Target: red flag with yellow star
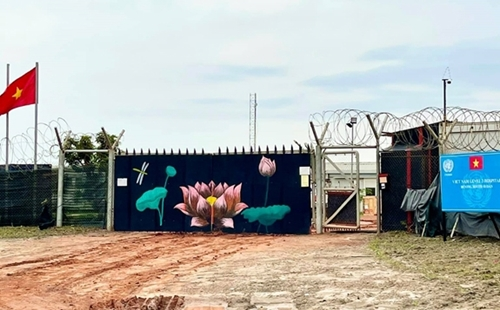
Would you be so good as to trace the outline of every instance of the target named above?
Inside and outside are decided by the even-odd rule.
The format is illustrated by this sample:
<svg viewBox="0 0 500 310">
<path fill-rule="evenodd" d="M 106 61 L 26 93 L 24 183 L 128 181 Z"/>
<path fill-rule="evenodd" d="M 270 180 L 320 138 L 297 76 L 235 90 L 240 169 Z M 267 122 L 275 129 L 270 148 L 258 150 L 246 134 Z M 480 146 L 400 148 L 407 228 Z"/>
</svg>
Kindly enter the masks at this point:
<svg viewBox="0 0 500 310">
<path fill-rule="evenodd" d="M 11 83 L 10 84 L 2 95 L 0 95 L 0 115 L 5 114 L 16 108 L 22 107 L 36 103 L 36 68 L 34 68 Z"/>
<path fill-rule="evenodd" d="M 469 159 L 469 169 L 472 170 L 482 170 L 483 168 L 483 157 L 481 156 L 470 156 Z"/>
</svg>

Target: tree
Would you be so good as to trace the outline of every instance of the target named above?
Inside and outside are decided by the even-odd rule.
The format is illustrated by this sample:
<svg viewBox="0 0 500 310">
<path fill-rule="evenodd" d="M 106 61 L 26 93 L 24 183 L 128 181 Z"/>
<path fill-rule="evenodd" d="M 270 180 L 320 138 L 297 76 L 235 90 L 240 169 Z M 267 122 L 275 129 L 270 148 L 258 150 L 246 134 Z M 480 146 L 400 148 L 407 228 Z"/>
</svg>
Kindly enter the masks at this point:
<svg viewBox="0 0 500 310">
<path fill-rule="evenodd" d="M 103 132 L 99 132 L 93 136 L 91 135 L 84 135 L 77 137 L 70 137 L 66 139 L 63 146 L 65 150 L 104 150 L 108 149 L 107 140 Z M 74 167 L 86 167 L 91 166 L 102 167 L 107 165 L 108 153 L 76 152 L 67 152 L 65 159 L 67 164 Z M 117 139 L 117 135 L 108 135 L 108 138 L 111 144 L 114 144 Z M 118 150 L 118 146 L 115 150 Z"/>
</svg>

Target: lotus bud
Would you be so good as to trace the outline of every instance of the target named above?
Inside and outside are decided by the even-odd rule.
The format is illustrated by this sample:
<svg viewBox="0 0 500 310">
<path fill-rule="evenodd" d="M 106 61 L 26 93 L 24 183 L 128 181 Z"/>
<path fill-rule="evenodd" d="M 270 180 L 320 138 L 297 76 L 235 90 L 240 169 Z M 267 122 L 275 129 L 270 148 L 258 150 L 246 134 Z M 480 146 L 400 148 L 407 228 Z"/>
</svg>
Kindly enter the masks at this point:
<svg viewBox="0 0 500 310">
<path fill-rule="evenodd" d="M 271 177 L 275 174 L 276 170 L 276 166 L 275 161 L 270 159 L 263 156 L 259 164 L 259 172 L 262 176 L 267 177 Z"/>
</svg>

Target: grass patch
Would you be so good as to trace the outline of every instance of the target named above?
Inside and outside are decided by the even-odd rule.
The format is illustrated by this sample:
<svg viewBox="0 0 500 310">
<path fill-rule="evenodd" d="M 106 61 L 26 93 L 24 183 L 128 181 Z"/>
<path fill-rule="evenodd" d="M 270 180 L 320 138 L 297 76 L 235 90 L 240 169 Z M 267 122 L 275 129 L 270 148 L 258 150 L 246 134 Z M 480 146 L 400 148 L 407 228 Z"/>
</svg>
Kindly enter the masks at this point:
<svg viewBox="0 0 500 310">
<path fill-rule="evenodd" d="M 73 235 L 80 234 L 85 234 L 99 232 L 103 232 L 104 230 L 100 228 L 92 227 L 72 226 L 54 227 L 43 230 L 41 230 L 37 227 L 27 227 L 21 226 L 15 227 L 8 226 L 4 227 L 0 227 L 0 239 L 23 238 L 41 238 L 51 236 Z"/>
<path fill-rule="evenodd" d="M 369 246 L 376 256 L 389 264 L 394 268 L 414 271 L 422 274 L 430 279 L 444 279 L 459 284 L 473 283 L 479 281 L 489 285 L 500 286 L 500 240 L 488 238 L 460 237 L 443 242 L 442 237 L 430 238 L 423 238 L 404 232 L 388 232 L 372 239 Z"/>
</svg>

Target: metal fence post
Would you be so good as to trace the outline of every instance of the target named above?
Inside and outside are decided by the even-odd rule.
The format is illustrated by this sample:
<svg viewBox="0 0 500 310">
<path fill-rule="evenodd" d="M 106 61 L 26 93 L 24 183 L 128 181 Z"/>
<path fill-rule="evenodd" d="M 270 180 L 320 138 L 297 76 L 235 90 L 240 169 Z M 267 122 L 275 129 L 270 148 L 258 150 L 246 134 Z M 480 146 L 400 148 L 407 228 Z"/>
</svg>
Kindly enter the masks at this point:
<svg viewBox="0 0 500 310">
<path fill-rule="evenodd" d="M 380 141 L 379 137 L 377 137 L 376 146 L 376 174 L 375 191 L 377 198 L 376 213 L 377 211 L 376 219 L 377 217 L 377 235 L 381 233 L 382 229 L 382 191 L 380 187 L 380 180 L 381 166 L 380 145 Z"/>
<path fill-rule="evenodd" d="M 113 196 L 114 184 L 114 153 L 115 153 L 113 149 L 109 149 L 108 162 L 108 169 L 107 192 L 107 231 L 114 231 L 113 219 L 114 215 L 113 201 L 114 195 Z"/>
<path fill-rule="evenodd" d="M 310 177 L 311 191 L 311 206 L 312 212 L 311 225 L 315 223 L 316 219 L 316 208 L 315 203 L 316 187 L 315 182 L 316 184 L 316 172 L 315 163 L 316 163 L 315 159 L 314 150 L 310 149 L 310 157 L 311 173 Z"/>
<path fill-rule="evenodd" d="M 316 234 L 322 234 L 323 232 L 323 185 L 322 174 L 323 176 L 322 163 L 322 150 L 321 145 L 317 144 L 315 148 L 315 167 L 316 187 L 315 185 L 316 191 Z"/>
<path fill-rule="evenodd" d="M 58 181 L 57 200 L 56 221 L 56 225 L 57 227 L 61 227 L 63 222 L 63 202 L 64 180 L 64 170 L 65 152 L 61 149 L 59 150 L 58 173 Z"/>
<path fill-rule="evenodd" d="M 123 135 L 125 131 L 123 129 L 120 133 L 113 144 L 111 146 L 111 140 L 110 142 L 109 137 L 104 128 L 101 128 L 108 145 L 108 165 L 107 204 L 107 231 L 114 231 L 114 184 L 115 158 L 116 150 L 119 144 L 119 142 Z"/>
</svg>

